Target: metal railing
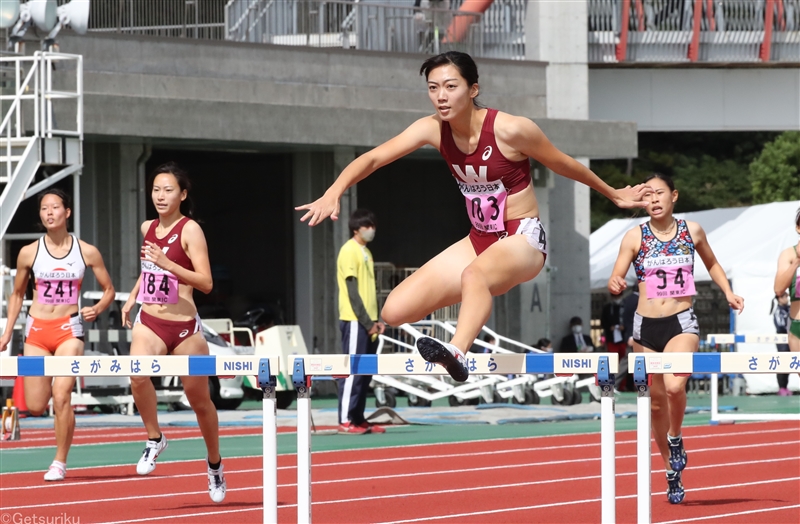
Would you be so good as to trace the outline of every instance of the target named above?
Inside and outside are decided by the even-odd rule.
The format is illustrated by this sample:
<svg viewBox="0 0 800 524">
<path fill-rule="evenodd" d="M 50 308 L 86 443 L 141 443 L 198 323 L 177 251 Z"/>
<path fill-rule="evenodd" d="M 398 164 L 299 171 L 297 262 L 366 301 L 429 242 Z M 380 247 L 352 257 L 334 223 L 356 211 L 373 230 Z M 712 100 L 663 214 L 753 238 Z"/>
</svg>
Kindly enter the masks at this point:
<svg viewBox="0 0 800 524">
<path fill-rule="evenodd" d="M 487 11 L 483 13 L 483 57 L 503 59 L 524 60 L 526 56 L 525 45 L 525 29 L 528 0 L 495 0 Z M 451 0 L 451 9 L 458 9 L 463 4 L 463 0 Z"/>
<path fill-rule="evenodd" d="M 32 56 L 10 54 L 0 57 L 0 69 L 3 73 L 3 82 L 8 84 L 0 95 L 3 112 L 3 117 L 0 123 L 0 138 L 3 142 L 3 158 L 6 165 L 3 172 L 6 177 L 12 172 L 11 163 L 19 159 L 10 151 L 20 143 L 37 137 L 44 138 L 51 138 L 55 136 L 83 138 L 83 92 L 82 79 L 83 57 L 79 55 L 36 51 Z M 59 127 L 54 117 L 55 105 L 62 100 L 74 100 L 75 122 L 64 121 L 60 123 L 67 127 Z M 55 69 L 72 71 L 75 75 L 74 90 L 54 88 L 54 73 Z"/>
<path fill-rule="evenodd" d="M 0 99 L 3 115 L 0 125 L 0 234 L 0 272 L 4 272 L 2 264 L 5 251 L 5 241 L 11 238 L 6 233 L 13 216 L 22 201 L 68 176 L 73 176 L 74 207 L 74 232 L 80 233 L 79 171 L 82 165 L 83 115 L 83 57 L 79 55 L 37 51 L 33 55 L 11 54 L 0 56 L 0 73 L 3 89 Z M 44 165 L 60 170 L 40 173 L 39 168 Z M 37 181 L 36 174 L 43 174 L 44 178 Z M 3 300 L 0 296 L 0 307 Z"/>
<path fill-rule="evenodd" d="M 525 59 L 526 0 L 495 0 L 484 14 L 458 11 L 464 0 L 430 2 L 431 7 L 416 7 L 389 0 L 104 0 L 92 4 L 89 31 L 203 39 L 223 39 L 244 42 L 431 54 L 457 48 L 477 56 L 507 59 Z M 589 63 L 648 62 L 800 62 L 800 0 L 588 0 Z"/>
<path fill-rule="evenodd" d="M 220 40 L 225 39 L 224 8 L 227 0 L 104 0 L 92 2 L 90 11 L 89 32 L 133 34 L 154 36 Z M 69 0 L 59 0 L 59 3 L 65 3 Z"/>
<path fill-rule="evenodd" d="M 771 62 L 800 61 L 800 0 L 589 0 L 588 15 L 589 63 L 640 62 Z"/>
<path fill-rule="evenodd" d="M 484 14 L 457 11 L 464 0 L 453 0 L 429 3 L 433 7 L 416 7 L 398 4 L 393 0 L 383 2 L 344 0 L 325 1 L 315 0 L 104 0 L 92 4 L 89 26 L 90 32 L 130 34 L 167 37 L 202 39 L 324 47 L 341 47 L 380 51 L 436 53 L 451 49 L 464 50 L 478 56 L 511 59 L 525 59 L 525 40 L 524 31 L 527 0 L 496 0 Z M 61 5 L 69 0 L 57 0 Z"/>
<path fill-rule="evenodd" d="M 352 48 L 365 50 L 410 53 L 437 53 L 456 48 L 480 57 L 483 53 L 483 27 L 481 14 L 434 8 L 417 8 L 405 5 L 354 2 L 347 0 L 317 1 L 247 0 L 231 0 L 226 7 L 226 40 L 300 46 Z M 459 29 L 457 36 L 453 28 Z"/>
</svg>

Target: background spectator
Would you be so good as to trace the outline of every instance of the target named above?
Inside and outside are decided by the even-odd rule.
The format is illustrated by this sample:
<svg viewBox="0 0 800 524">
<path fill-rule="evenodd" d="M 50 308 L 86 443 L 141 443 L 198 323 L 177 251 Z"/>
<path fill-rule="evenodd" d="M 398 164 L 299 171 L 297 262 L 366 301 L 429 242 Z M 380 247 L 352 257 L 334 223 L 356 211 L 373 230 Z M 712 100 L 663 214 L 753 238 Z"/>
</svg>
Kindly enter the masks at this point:
<svg viewBox="0 0 800 524">
<path fill-rule="evenodd" d="M 571 333 L 562 338 L 559 348 L 559 352 L 594 352 L 594 346 L 590 336 L 583 333 L 582 328 L 582 319 L 579 317 L 573 317 L 570 321 L 570 327 Z"/>
</svg>

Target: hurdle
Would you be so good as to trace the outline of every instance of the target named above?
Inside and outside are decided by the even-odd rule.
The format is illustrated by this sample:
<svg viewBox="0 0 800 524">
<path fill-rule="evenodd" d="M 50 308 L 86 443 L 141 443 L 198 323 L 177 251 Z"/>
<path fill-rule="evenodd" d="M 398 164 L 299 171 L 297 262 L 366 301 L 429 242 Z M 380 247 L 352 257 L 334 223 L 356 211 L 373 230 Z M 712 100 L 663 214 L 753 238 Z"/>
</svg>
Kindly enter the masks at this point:
<svg viewBox="0 0 800 524">
<path fill-rule="evenodd" d="M 277 429 L 276 374 L 280 370 L 278 357 L 236 356 L 172 356 L 79 356 L 75 357 L 57 356 L 0 357 L 0 377 L 76 377 L 87 376 L 102 377 L 133 376 L 257 376 L 259 385 L 263 392 L 263 498 L 264 504 L 263 523 L 277 523 Z"/>
<path fill-rule="evenodd" d="M 719 413 L 718 378 L 717 374 L 711 374 L 711 417 L 710 424 L 714 425 L 722 423 L 735 423 L 735 421 L 765 421 L 788 420 L 800 420 L 800 413 L 779 414 Z M 711 334 L 707 336 L 707 343 L 713 347 L 719 344 L 788 344 L 788 334 Z M 789 359 L 792 353 L 777 353 Z M 795 368 L 794 372 L 800 372 L 800 368 Z M 795 358 L 800 358 L 800 354 L 796 354 Z M 747 373 L 754 372 L 748 369 Z"/>
<path fill-rule="evenodd" d="M 600 521 L 604 524 L 610 524 L 616 521 L 615 500 L 615 423 L 614 400 L 614 374 L 618 372 L 618 355 L 614 353 L 558 354 L 489 354 L 468 353 L 467 359 L 470 372 L 479 375 L 503 374 L 563 374 L 588 373 L 595 374 L 601 390 L 601 516 Z M 419 354 L 406 353 L 386 355 L 345 354 L 339 355 L 312 355 L 291 357 L 292 378 L 297 394 L 297 512 L 299 524 L 309 524 L 312 516 L 310 404 L 310 385 L 312 376 L 383 375 L 446 375 L 444 368 L 436 364 L 426 362 Z"/>
<path fill-rule="evenodd" d="M 633 374 L 637 396 L 637 524 L 649 524 L 651 520 L 651 405 L 650 392 L 651 378 L 653 374 L 664 374 L 689 375 L 693 373 L 729 373 L 733 374 L 746 373 L 794 373 L 800 371 L 800 355 L 776 352 L 772 353 L 660 353 L 636 354 L 634 359 L 629 359 L 629 372 Z"/>
</svg>

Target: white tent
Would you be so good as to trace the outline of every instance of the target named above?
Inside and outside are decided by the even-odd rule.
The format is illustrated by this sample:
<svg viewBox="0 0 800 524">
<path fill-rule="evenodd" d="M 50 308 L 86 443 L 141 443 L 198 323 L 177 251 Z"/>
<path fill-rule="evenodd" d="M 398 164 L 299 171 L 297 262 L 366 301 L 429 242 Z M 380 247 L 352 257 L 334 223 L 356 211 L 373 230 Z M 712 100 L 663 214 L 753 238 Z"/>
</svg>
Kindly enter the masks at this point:
<svg viewBox="0 0 800 524">
<path fill-rule="evenodd" d="M 800 201 L 789 201 L 739 208 L 727 208 L 681 214 L 675 216 L 699 223 L 706 232 L 709 243 L 731 282 L 734 291 L 745 299 L 745 311 L 736 317 L 736 332 L 740 334 L 755 333 L 774 333 L 774 327 L 769 311 L 774 294 L 773 285 L 779 255 L 782 250 L 798 243 L 798 236 L 793 226 Z M 630 229 L 647 220 L 646 215 L 641 218 L 611 220 L 590 236 L 590 265 L 592 290 L 604 290 L 613 268 L 623 235 Z M 746 375 L 749 393 L 763 393 L 777 391 L 777 383 L 772 375 Z M 707 271 L 698 256 L 694 271 L 695 281 L 711 281 Z M 739 350 L 746 352 L 775 352 L 775 345 L 740 345 Z M 633 269 L 629 268 L 626 278 L 631 286 L 636 282 Z M 799 389 L 797 375 L 791 375 L 790 388 Z"/>
</svg>

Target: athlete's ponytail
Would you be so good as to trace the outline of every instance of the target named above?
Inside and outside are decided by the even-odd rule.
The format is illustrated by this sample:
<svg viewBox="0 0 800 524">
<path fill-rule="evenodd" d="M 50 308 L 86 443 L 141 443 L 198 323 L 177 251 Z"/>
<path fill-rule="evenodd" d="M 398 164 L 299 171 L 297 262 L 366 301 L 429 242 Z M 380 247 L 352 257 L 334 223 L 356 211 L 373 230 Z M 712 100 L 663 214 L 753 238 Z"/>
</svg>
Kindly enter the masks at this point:
<svg viewBox="0 0 800 524">
<path fill-rule="evenodd" d="M 174 176 L 178 184 L 181 191 L 187 191 L 187 198 L 181 202 L 180 209 L 182 214 L 194 219 L 194 205 L 190 194 L 192 185 L 187 172 L 174 161 L 170 161 L 161 165 L 154 169 L 150 176 L 148 185 L 151 189 L 154 179 L 160 174 L 170 174 Z"/>
</svg>

